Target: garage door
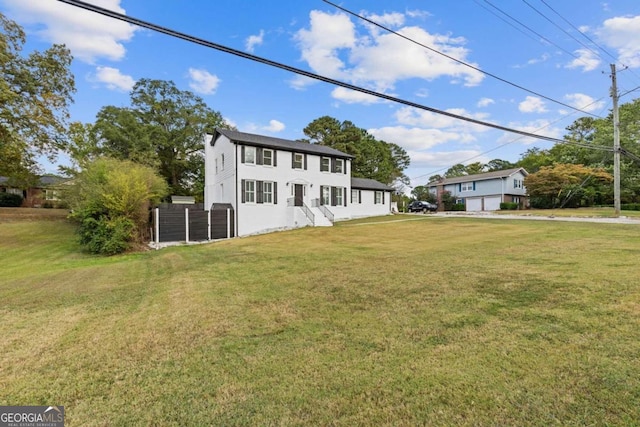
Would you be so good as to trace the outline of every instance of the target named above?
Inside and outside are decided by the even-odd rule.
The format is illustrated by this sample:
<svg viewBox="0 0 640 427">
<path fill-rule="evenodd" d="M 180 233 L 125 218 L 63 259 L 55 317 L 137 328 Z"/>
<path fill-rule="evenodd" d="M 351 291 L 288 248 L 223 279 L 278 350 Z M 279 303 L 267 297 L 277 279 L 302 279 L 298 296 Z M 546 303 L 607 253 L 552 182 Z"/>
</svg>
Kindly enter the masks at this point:
<svg viewBox="0 0 640 427">
<path fill-rule="evenodd" d="M 499 210 L 500 208 L 501 198 L 502 197 L 499 196 L 495 197 L 485 197 L 484 200 L 484 210 L 487 211 L 492 211 Z"/>
<path fill-rule="evenodd" d="M 467 198 L 465 202 L 466 206 L 466 211 L 481 211 L 482 209 L 482 198 Z"/>
</svg>

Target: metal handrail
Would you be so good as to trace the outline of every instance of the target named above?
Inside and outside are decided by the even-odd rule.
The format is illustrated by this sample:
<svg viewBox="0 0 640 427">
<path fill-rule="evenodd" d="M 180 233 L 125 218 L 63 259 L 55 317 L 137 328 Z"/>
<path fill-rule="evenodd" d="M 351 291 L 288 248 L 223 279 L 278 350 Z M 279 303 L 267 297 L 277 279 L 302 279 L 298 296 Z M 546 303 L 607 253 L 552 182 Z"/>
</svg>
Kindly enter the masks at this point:
<svg viewBox="0 0 640 427">
<path fill-rule="evenodd" d="M 333 223 L 334 221 L 334 214 L 324 205 L 319 204 L 318 207 L 323 214 L 329 221 Z"/>
</svg>

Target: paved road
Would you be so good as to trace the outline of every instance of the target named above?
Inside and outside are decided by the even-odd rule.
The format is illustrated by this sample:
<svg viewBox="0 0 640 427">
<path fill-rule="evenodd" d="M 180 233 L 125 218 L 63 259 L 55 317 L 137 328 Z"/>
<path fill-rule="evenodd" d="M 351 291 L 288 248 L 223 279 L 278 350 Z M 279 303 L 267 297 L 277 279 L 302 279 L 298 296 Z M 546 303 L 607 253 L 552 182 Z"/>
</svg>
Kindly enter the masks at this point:
<svg viewBox="0 0 640 427">
<path fill-rule="evenodd" d="M 603 223 L 620 224 L 629 224 L 640 225 L 640 218 L 636 217 L 627 217 L 623 216 L 616 218 L 588 217 L 574 217 L 531 215 L 524 214 L 522 215 L 496 214 L 489 212 L 440 212 L 429 215 L 443 217 L 466 217 L 490 219 L 509 219 L 532 220 L 560 221 L 581 222 Z"/>
</svg>

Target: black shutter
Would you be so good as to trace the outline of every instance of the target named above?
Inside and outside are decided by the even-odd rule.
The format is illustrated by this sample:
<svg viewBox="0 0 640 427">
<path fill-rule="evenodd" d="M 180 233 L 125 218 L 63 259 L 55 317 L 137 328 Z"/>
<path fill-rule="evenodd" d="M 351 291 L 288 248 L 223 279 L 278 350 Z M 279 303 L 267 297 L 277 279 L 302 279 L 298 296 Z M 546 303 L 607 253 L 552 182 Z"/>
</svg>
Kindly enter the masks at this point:
<svg viewBox="0 0 640 427">
<path fill-rule="evenodd" d="M 331 158 L 330 171 L 333 173 L 337 172 L 336 171 L 336 160 L 335 158 Z"/>
<path fill-rule="evenodd" d="M 291 167 L 294 168 L 295 168 L 295 154 L 293 151 L 291 154 Z"/>
<path fill-rule="evenodd" d="M 304 170 L 307 170 L 307 154 L 304 154 Z"/>
<path fill-rule="evenodd" d="M 272 163 L 275 168 L 277 165 L 277 152 L 278 151 L 274 150 L 272 152 Z"/>
<path fill-rule="evenodd" d="M 245 179 L 241 180 L 241 202 L 244 203 L 245 203 Z M 244 152 L 244 146 L 242 151 Z"/>
<path fill-rule="evenodd" d="M 261 148 L 257 148 L 256 151 L 256 164 L 259 165 L 263 165 L 263 149 Z"/>
<path fill-rule="evenodd" d="M 347 174 L 347 160 L 345 159 L 343 159 L 343 174 Z"/>
<path fill-rule="evenodd" d="M 336 187 L 330 187 L 331 202 L 331 206 L 336 206 L 337 201 L 336 200 Z"/>
<path fill-rule="evenodd" d="M 377 204 L 377 191 L 373 191 L 374 204 Z"/>
<path fill-rule="evenodd" d="M 382 204 L 385 204 L 385 193 L 383 190 L 382 195 Z"/>
<path fill-rule="evenodd" d="M 256 202 L 260 204 L 263 203 L 263 198 L 264 193 L 263 192 L 263 181 L 256 181 L 255 187 Z"/>
<path fill-rule="evenodd" d="M 324 205 L 323 191 L 324 187 L 325 186 L 320 186 L 320 205 Z"/>
<path fill-rule="evenodd" d="M 243 146 L 245 145 L 241 146 L 241 163 L 245 163 L 245 146 Z M 243 201 L 244 203 L 244 200 Z"/>
<path fill-rule="evenodd" d="M 346 208 L 347 204 L 347 188 L 345 187 L 342 188 L 343 194 L 343 204 Z"/>
<path fill-rule="evenodd" d="M 358 202 L 359 204 L 363 203 L 361 201 L 362 196 L 361 198 L 361 190 L 358 190 Z"/>
<path fill-rule="evenodd" d="M 277 204 L 277 182 L 273 182 L 272 185 L 272 189 L 273 193 L 272 197 L 274 205 L 275 204 Z"/>
</svg>

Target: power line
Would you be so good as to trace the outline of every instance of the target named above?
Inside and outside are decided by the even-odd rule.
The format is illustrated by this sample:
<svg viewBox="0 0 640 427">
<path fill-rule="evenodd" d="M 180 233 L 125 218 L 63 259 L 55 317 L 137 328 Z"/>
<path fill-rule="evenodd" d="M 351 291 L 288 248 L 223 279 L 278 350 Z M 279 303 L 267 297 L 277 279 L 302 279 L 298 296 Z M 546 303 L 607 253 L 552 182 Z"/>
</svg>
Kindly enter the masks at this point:
<svg viewBox="0 0 640 427">
<path fill-rule="evenodd" d="M 586 65 L 589 65 L 578 56 L 555 43 L 534 30 L 528 26 L 493 4 L 487 0 L 483 0 L 488 4 L 495 9 L 528 30 L 536 35 L 549 44 L 554 46 L 562 51 L 567 54 L 573 57 Z"/>
<path fill-rule="evenodd" d="M 560 139 L 531 133 L 463 116 L 449 112 L 370 90 L 357 86 L 313 73 L 281 63 L 244 52 L 190 35 L 129 16 L 78 0 L 58 0 L 58 1 L 122 21 L 190 42 L 274 67 L 317 80 L 390 101 L 475 124 L 525 136 L 552 142 L 565 142 Z"/>
<path fill-rule="evenodd" d="M 615 61 L 618 60 L 609 52 L 593 40 L 586 34 L 574 25 L 563 16 L 551 6 L 544 0 L 539 0 L 545 5 L 565 22 L 590 42 L 597 47 Z"/>
<path fill-rule="evenodd" d="M 590 47 L 579 40 L 571 34 L 565 30 L 557 24 L 543 13 L 532 5 L 526 0 L 522 0 L 523 2 L 550 23 L 560 30 L 579 44 L 597 56 L 600 56 L 598 52 L 594 50 Z"/>
<path fill-rule="evenodd" d="M 328 0 L 321 0 L 324 2 L 342 11 L 367 22 L 399 37 L 449 59 L 462 65 L 484 74 L 502 82 L 527 92 L 555 103 L 591 116 L 598 117 L 593 114 L 582 110 L 529 89 L 500 77 L 494 74 L 485 71 L 477 67 L 451 56 L 437 50 L 400 33 L 346 8 L 336 4 Z"/>
<path fill-rule="evenodd" d="M 463 164 L 492 152 L 496 151 L 521 139 L 525 136 L 519 136 L 515 138 L 491 149 L 478 154 L 459 162 Z M 573 141 L 563 140 L 562 144 L 579 146 L 586 148 L 609 152 L 613 152 L 613 149 L 605 146 L 595 146 L 587 144 L 578 143 Z M 437 169 L 425 174 L 410 178 L 411 181 L 430 175 L 432 175 L 439 172 L 448 170 L 451 166 L 450 166 Z M 535 130 L 534 132 L 537 132 L 547 128 L 552 125 L 566 119 L 566 117 L 562 117 Z M 582 108 L 586 108 L 601 101 L 604 97 L 599 98 L 586 105 L 582 106 Z"/>
</svg>

